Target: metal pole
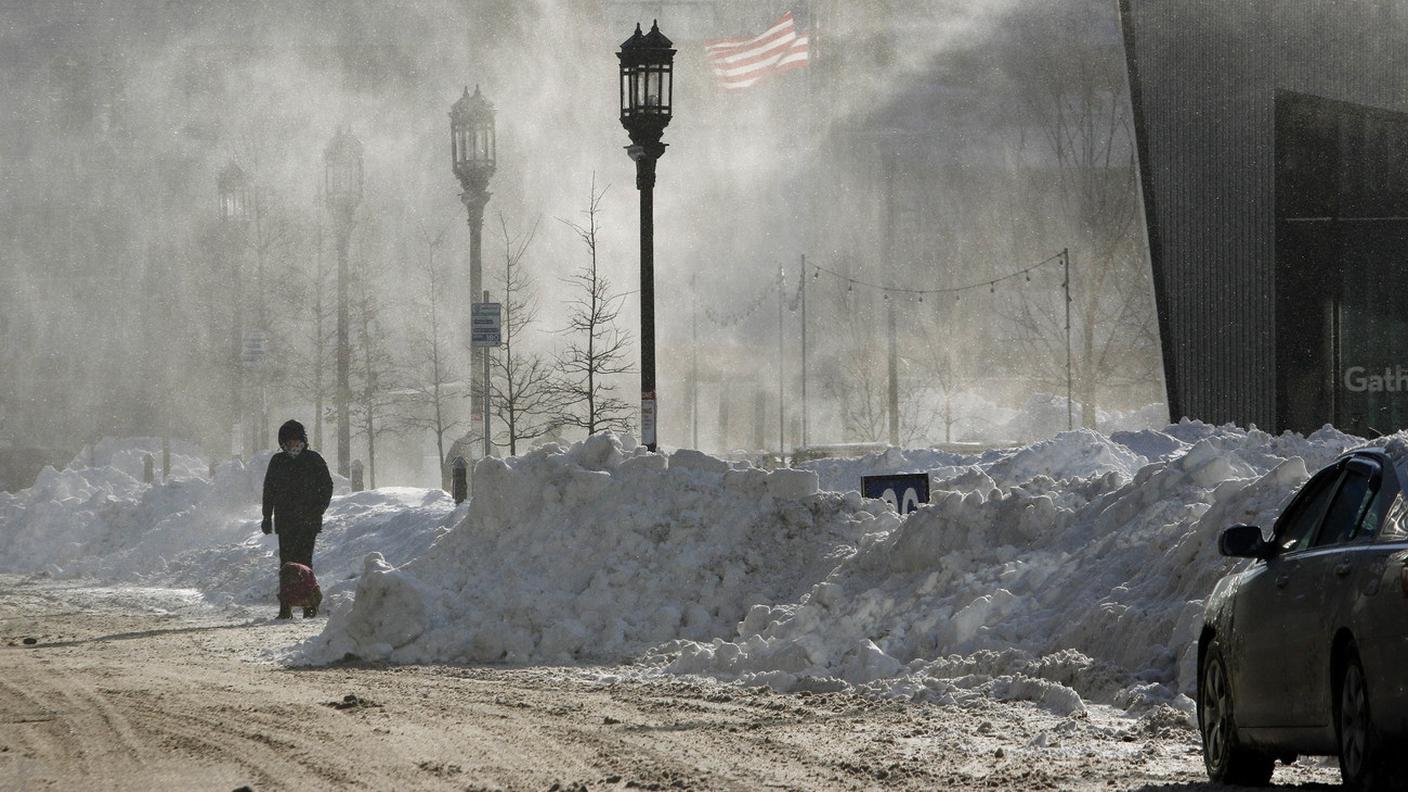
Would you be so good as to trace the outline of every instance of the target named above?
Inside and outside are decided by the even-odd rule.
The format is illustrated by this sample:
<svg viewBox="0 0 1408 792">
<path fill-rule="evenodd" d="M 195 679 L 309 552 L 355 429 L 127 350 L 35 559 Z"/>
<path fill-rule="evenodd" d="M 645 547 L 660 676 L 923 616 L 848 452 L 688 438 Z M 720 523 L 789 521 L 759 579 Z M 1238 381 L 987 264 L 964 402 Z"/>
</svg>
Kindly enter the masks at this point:
<svg viewBox="0 0 1408 792">
<path fill-rule="evenodd" d="M 806 267 L 805 253 L 800 257 L 800 275 L 802 279 L 800 288 L 801 312 L 801 444 L 802 448 L 808 447 L 808 413 L 807 390 L 807 336 Z"/>
<path fill-rule="evenodd" d="M 480 294 L 482 289 L 481 241 L 484 212 L 489 196 L 486 190 L 467 191 L 461 197 L 468 211 L 468 222 L 470 233 L 470 285 L 471 295 Z M 488 449 L 488 418 L 486 405 L 487 377 L 480 381 L 479 366 L 481 356 L 486 371 L 488 356 L 484 348 L 471 348 L 471 379 L 477 381 L 471 381 L 471 416 L 478 415 L 481 419 L 480 429 L 484 434 L 484 448 Z"/>
<path fill-rule="evenodd" d="M 651 453 L 657 451 L 657 429 L 660 417 L 656 390 L 653 281 L 653 192 L 657 154 L 644 152 L 637 159 L 637 187 L 640 193 L 640 263 L 641 387 L 642 442 Z"/>
<path fill-rule="evenodd" d="M 242 457 L 244 452 L 244 443 L 248 430 L 244 420 L 243 392 L 245 388 L 243 354 L 243 342 L 244 328 L 243 305 L 242 263 L 237 249 L 233 256 L 234 289 L 235 293 L 234 322 L 235 326 L 234 335 L 235 364 L 237 373 L 234 394 L 234 419 L 240 430 L 237 437 L 232 431 L 232 456 Z"/>
<path fill-rule="evenodd" d="M 779 421 L 779 458 L 785 457 L 785 387 L 784 370 L 785 366 L 784 345 L 784 322 L 785 274 L 783 266 L 779 262 L 778 273 L 778 399 Z"/>
<path fill-rule="evenodd" d="M 898 371 L 897 338 L 895 301 L 886 291 L 885 296 L 887 307 L 888 363 L 889 427 L 889 445 L 899 447 Z"/>
<path fill-rule="evenodd" d="M 323 324 L 323 280 L 324 252 L 323 221 L 320 214 L 316 229 L 316 256 L 314 284 L 315 337 L 314 348 L 318 357 L 314 364 L 314 445 L 320 452 L 324 449 L 322 432 L 323 410 L 323 374 L 325 362 Z"/>
<path fill-rule="evenodd" d="M 692 340 L 691 363 L 692 447 L 697 450 L 699 446 L 698 427 L 699 429 L 698 362 L 697 295 L 695 274 L 691 274 L 691 326 Z"/>
<path fill-rule="evenodd" d="M 1072 346 L 1070 310 L 1071 312 L 1070 280 L 1070 262 L 1068 248 L 1064 248 L 1062 253 L 1064 278 L 1063 283 L 1065 306 L 1066 360 L 1068 411 L 1068 431 L 1073 430 L 1073 403 Z"/>
<path fill-rule="evenodd" d="M 265 268 L 265 254 L 262 233 L 261 213 L 257 193 L 250 197 L 253 204 L 254 242 L 256 257 L 256 278 L 258 335 L 263 336 L 268 331 L 264 274 Z M 254 432 L 251 454 L 265 449 L 268 419 L 266 393 L 267 371 L 261 358 L 257 376 L 259 383 L 260 395 L 259 414 L 252 423 Z"/>
<path fill-rule="evenodd" d="M 895 300 L 886 290 L 882 295 L 886 303 L 886 321 L 888 345 L 888 415 L 889 445 L 899 446 L 898 365 Z M 882 254 L 885 258 L 887 280 L 893 282 L 897 280 L 895 259 L 896 192 L 897 151 L 887 151 L 885 155 L 886 188 L 885 225 Z"/>
<path fill-rule="evenodd" d="M 338 285 L 336 371 L 337 380 L 336 409 L 338 420 L 338 443 L 337 468 L 340 475 L 346 477 L 351 475 L 350 447 L 351 443 L 350 410 L 351 393 L 349 380 L 350 360 L 348 304 L 349 275 L 348 254 L 350 231 L 350 217 L 340 216 L 336 218 L 337 227 Z"/>
<path fill-rule="evenodd" d="M 483 348 L 483 383 L 484 387 L 482 400 L 483 410 L 483 438 L 482 455 L 484 459 L 490 457 L 490 439 L 489 406 L 490 396 L 489 392 L 490 370 L 490 357 L 487 348 Z M 482 294 L 484 303 L 490 302 L 490 293 L 486 289 Z"/>
</svg>

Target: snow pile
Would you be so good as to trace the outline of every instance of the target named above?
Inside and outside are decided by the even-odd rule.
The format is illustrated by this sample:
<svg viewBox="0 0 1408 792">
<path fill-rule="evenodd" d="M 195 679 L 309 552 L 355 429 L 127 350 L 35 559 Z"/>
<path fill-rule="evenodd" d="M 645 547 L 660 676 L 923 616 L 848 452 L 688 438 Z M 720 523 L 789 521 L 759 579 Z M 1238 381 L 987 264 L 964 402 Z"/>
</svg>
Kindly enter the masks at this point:
<svg viewBox="0 0 1408 792">
<path fill-rule="evenodd" d="M 120 438 L 104 437 L 96 443 L 83 449 L 68 465 L 68 469 L 76 469 L 90 466 L 115 468 L 140 481 L 144 473 L 145 458 L 149 455 L 153 458 L 154 476 L 159 479 L 162 475 L 163 451 L 163 439 L 154 437 Z M 205 461 L 201 449 L 195 444 L 181 440 L 171 440 L 170 445 L 170 478 L 208 478 L 208 465 Z"/>
<path fill-rule="evenodd" d="M 259 531 L 263 475 L 271 452 L 262 453 L 246 464 L 236 460 L 220 464 L 212 481 L 198 452 L 186 443 L 172 443 L 172 477 L 149 485 L 140 481 L 144 456 L 154 450 L 160 472 L 160 440 L 139 438 L 128 441 L 106 439 L 82 454 L 66 470 L 43 469 L 33 487 L 16 493 L 0 493 L 0 572 L 45 571 L 52 575 L 155 585 L 178 585 L 199 588 L 212 600 L 237 603 L 273 603 L 277 586 L 277 538 Z M 456 516 L 450 498 L 441 491 L 391 488 L 349 495 L 346 481 L 335 477 L 335 494 L 318 541 L 314 559 L 325 591 L 339 589 L 338 581 L 355 577 L 367 552 L 378 551 L 399 564 L 423 554 Z"/>
<path fill-rule="evenodd" d="M 801 470 L 765 471 L 685 450 L 658 456 L 608 432 L 569 447 L 550 445 L 518 458 L 482 460 L 474 471 L 475 500 L 457 510 L 442 492 L 397 487 L 349 495 L 340 482 L 318 543 L 317 568 L 333 613 L 325 630 L 302 647 L 301 656 L 321 663 L 352 656 L 398 662 L 639 662 L 637 673 L 696 674 L 783 690 L 863 689 L 880 695 L 958 703 L 980 698 L 1033 700 L 1056 712 L 1077 713 L 1091 700 L 1141 711 L 1189 705 L 1203 598 L 1231 564 L 1215 552 L 1218 532 L 1236 522 L 1268 525 L 1298 484 L 1360 440 L 1327 427 L 1307 437 L 1185 421 L 1158 429 L 1067 432 L 1027 446 L 973 454 L 894 449 L 862 459 L 820 460 Z M 115 464 L 44 471 L 32 489 L 0 496 L 0 570 L 92 576 L 114 581 L 197 587 L 218 603 L 273 603 L 276 540 L 258 533 L 259 491 L 267 458 L 221 464 L 212 480 L 194 476 L 146 486 L 125 469 L 144 451 L 136 444 L 97 449 Z M 928 472 L 932 503 L 903 520 L 855 492 L 863 473 Z M 1408 438 L 1394 438 L 1394 453 L 1408 460 Z"/>
<path fill-rule="evenodd" d="M 1017 442 L 1024 443 L 1053 435 L 1054 427 L 1066 427 L 1072 414 L 1077 425 L 1083 421 L 1084 405 L 1074 402 L 1072 411 L 1068 413 L 1066 397 L 1042 393 L 1031 395 L 1005 422 L 992 426 L 986 433 L 986 438 L 1008 443 Z M 1165 425 L 1169 418 L 1167 406 L 1157 402 L 1128 412 L 1096 410 L 1096 425 L 1103 431 L 1133 431 L 1143 429 L 1157 429 Z"/>
<path fill-rule="evenodd" d="M 982 457 L 932 449 L 903 449 L 892 447 L 883 452 L 848 458 L 826 458 L 800 463 L 797 468 L 813 471 L 818 475 L 819 485 L 822 489 L 839 492 L 860 491 L 862 476 L 872 475 L 937 471 L 944 472 L 977 463 Z M 1001 452 L 990 452 L 992 460 L 1001 456 Z"/>
<path fill-rule="evenodd" d="M 1082 429 L 1060 434 L 1024 447 L 986 450 L 979 454 L 964 454 L 936 449 L 900 449 L 891 447 L 885 451 L 852 458 L 829 458 L 801 463 L 799 468 L 815 471 L 823 488 L 838 491 L 859 490 L 864 475 L 929 472 L 935 487 L 942 479 L 961 482 L 949 488 L 962 489 L 976 471 L 981 471 L 980 481 L 988 487 L 1018 485 L 1041 475 L 1056 480 L 1096 476 L 1114 472 L 1127 480 L 1151 460 L 1143 451 L 1186 449 L 1187 444 L 1170 435 L 1150 430 L 1137 434 L 1138 443 L 1126 443 L 1090 430 Z"/>
<path fill-rule="evenodd" d="M 999 486 L 1015 486 L 1041 476 L 1057 479 L 1084 478 L 1114 473 L 1126 481 L 1148 462 L 1146 458 L 1092 430 L 1080 429 L 1072 432 L 1066 432 L 1023 448 L 986 466 L 984 471 Z"/>
<path fill-rule="evenodd" d="M 1062 712 L 1080 709 L 1082 697 L 1134 706 L 1171 700 L 1193 689 L 1192 647 L 1201 621 L 1202 599 L 1231 564 L 1216 553 L 1216 535 L 1237 521 L 1267 525 L 1307 474 L 1361 441 L 1328 428 L 1305 438 L 1189 423 L 1170 427 L 1162 446 L 1193 441 L 1186 452 L 1128 474 L 1135 452 L 1090 433 L 1067 433 L 971 471 L 961 492 L 937 480 L 930 504 L 885 535 L 874 537 L 793 605 L 751 611 L 732 638 L 659 647 L 670 672 L 704 674 L 787 690 L 843 684 L 864 686 L 892 695 L 956 702 L 970 695 L 1034 699 Z M 1062 482 L 1042 473 L 1017 484 L 1045 465 L 1091 473 Z M 999 484 L 984 490 L 970 481 L 977 474 Z"/>
<path fill-rule="evenodd" d="M 887 535 L 900 521 L 878 501 L 818 491 L 814 472 L 740 468 L 694 451 L 680 450 L 668 457 L 647 452 L 629 439 L 604 432 L 569 448 L 550 445 L 518 458 L 481 461 L 474 470 L 474 500 L 465 519 L 423 558 L 397 570 L 373 555 L 358 583 L 354 607 L 332 618 L 326 631 L 307 647 L 312 659 L 333 660 L 347 656 L 403 662 L 448 661 L 560 662 L 629 659 L 651 646 L 675 639 L 707 640 L 730 633 L 751 610 L 787 606 L 823 578 L 869 534 Z"/>
<path fill-rule="evenodd" d="M 376 555 L 367 558 L 353 604 L 303 649 L 311 660 L 553 662 L 642 660 L 673 674 L 698 674 L 785 690 L 867 689 L 880 694 L 960 703 L 972 697 L 1033 700 L 1058 712 L 1078 712 L 1091 700 L 1138 709 L 1190 704 L 1192 647 L 1200 622 L 1202 599 L 1231 564 L 1216 553 L 1216 534 L 1237 521 L 1267 525 L 1307 474 L 1362 441 L 1327 428 L 1306 438 L 1186 422 L 1116 440 L 1081 429 L 1023 448 L 966 456 L 894 449 L 866 460 L 823 460 L 815 465 L 832 477 L 858 475 L 865 464 L 902 469 L 932 465 L 933 502 L 903 521 L 854 493 L 817 492 L 813 470 L 764 472 L 683 450 L 666 459 L 606 433 L 570 448 L 549 446 L 519 459 L 483 461 L 474 472 L 479 497 L 460 524 L 423 558 L 399 568 Z"/>
</svg>

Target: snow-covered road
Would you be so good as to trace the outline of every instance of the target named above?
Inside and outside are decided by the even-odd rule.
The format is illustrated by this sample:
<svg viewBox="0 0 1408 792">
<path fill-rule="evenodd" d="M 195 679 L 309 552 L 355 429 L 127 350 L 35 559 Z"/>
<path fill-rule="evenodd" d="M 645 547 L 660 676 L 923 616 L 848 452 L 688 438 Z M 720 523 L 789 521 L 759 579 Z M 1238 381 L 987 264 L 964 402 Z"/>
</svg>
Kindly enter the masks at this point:
<svg viewBox="0 0 1408 792">
<path fill-rule="evenodd" d="M 83 582 L 0 577 L 0 788 L 206 789 L 300 789 L 609 790 L 642 789 L 749 790 L 965 789 L 1204 790 L 1195 736 L 1171 709 L 1133 718 L 1098 705 L 1077 716 L 1061 716 L 1029 703 L 974 700 L 962 706 L 884 700 L 849 692 L 785 694 L 688 677 L 639 680 L 625 667 L 339 666 L 312 669 L 284 667 L 271 649 L 312 634 L 322 621 L 280 623 L 202 604 L 188 591 L 95 586 Z M 1330 766 L 1316 762 L 1277 770 L 1276 782 L 1297 787 L 1336 779 Z"/>
</svg>

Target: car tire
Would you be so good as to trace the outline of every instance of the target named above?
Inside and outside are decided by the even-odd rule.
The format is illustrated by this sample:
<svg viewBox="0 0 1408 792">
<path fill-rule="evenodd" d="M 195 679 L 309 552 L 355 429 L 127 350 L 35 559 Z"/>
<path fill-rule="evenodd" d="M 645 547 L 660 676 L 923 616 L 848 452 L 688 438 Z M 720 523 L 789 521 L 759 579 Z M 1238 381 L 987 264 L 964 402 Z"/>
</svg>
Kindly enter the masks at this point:
<svg viewBox="0 0 1408 792">
<path fill-rule="evenodd" d="M 1335 719 L 1338 755 L 1343 785 L 1350 790 L 1376 790 L 1393 788 L 1391 779 L 1396 763 L 1390 762 L 1381 750 L 1371 713 L 1367 680 L 1357 653 L 1351 650 L 1337 681 Z"/>
<path fill-rule="evenodd" d="M 1274 767 L 1274 758 L 1239 744 L 1233 709 L 1233 693 L 1219 643 L 1213 642 L 1207 649 L 1199 676 L 1197 709 L 1205 766 L 1209 777 L 1214 783 L 1245 786 L 1264 786 L 1269 783 Z"/>
</svg>

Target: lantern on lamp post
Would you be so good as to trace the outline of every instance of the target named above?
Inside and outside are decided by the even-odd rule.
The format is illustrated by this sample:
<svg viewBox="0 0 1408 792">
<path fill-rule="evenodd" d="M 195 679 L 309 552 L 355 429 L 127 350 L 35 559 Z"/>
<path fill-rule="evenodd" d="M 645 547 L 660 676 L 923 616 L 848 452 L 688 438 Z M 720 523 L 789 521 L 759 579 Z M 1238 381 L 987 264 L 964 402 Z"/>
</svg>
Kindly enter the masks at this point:
<svg viewBox="0 0 1408 792">
<path fill-rule="evenodd" d="M 453 105 L 449 114 L 450 120 L 452 169 L 462 188 L 460 198 L 466 210 L 470 234 L 470 286 L 471 300 L 477 300 L 483 292 L 481 249 L 481 235 L 485 208 L 491 196 L 487 186 L 496 169 L 496 131 L 493 105 L 481 93 L 478 84 L 471 95 L 466 85 L 462 95 Z M 488 384 L 481 371 L 481 356 L 487 356 L 487 349 L 471 347 L 471 418 L 484 438 L 487 448 L 488 418 L 485 408 Z"/>
<path fill-rule="evenodd" d="M 671 41 L 660 32 L 656 22 L 645 35 L 638 24 L 633 35 L 619 47 L 620 119 L 631 140 L 626 152 L 636 164 L 636 185 L 640 195 L 641 426 L 643 443 L 651 451 L 657 451 L 656 429 L 659 419 L 655 375 L 653 275 L 653 194 L 657 161 L 667 146 L 660 140 L 672 116 L 674 50 Z"/>
<path fill-rule="evenodd" d="M 245 423 L 243 392 L 244 388 L 243 339 L 244 333 L 242 263 L 243 238 L 247 224 L 251 217 L 251 187 L 247 176 L 235 161 L 230 161 L 216 177 L 220 220 L 224 238 L 221 248 L 230 259 L 234 295 L 233 300 L 233 320 L 231 357 L 234 380 L 231 395 L 231 456 L 242 456 L 250 429 Z M 233 426 L 241 427 L 237 438 Z"/>
<path fill-rule="evenodd" d="M 348 252 L 355 213 L 362 197 L 363 177 L 362 143 L 347 130 L 342 128 L 334 136 L 324 151 L 325 169 L 324 197 L 335 228 L 338 268 L 338 295 L 336 365 L 337 389 L 335 403 L 338 425 L 337 471 L 342 476 L 350 476 L 350 408 L 351 394 L 349 378 L 350 354 L 348 319 Z"/>
</svg>

